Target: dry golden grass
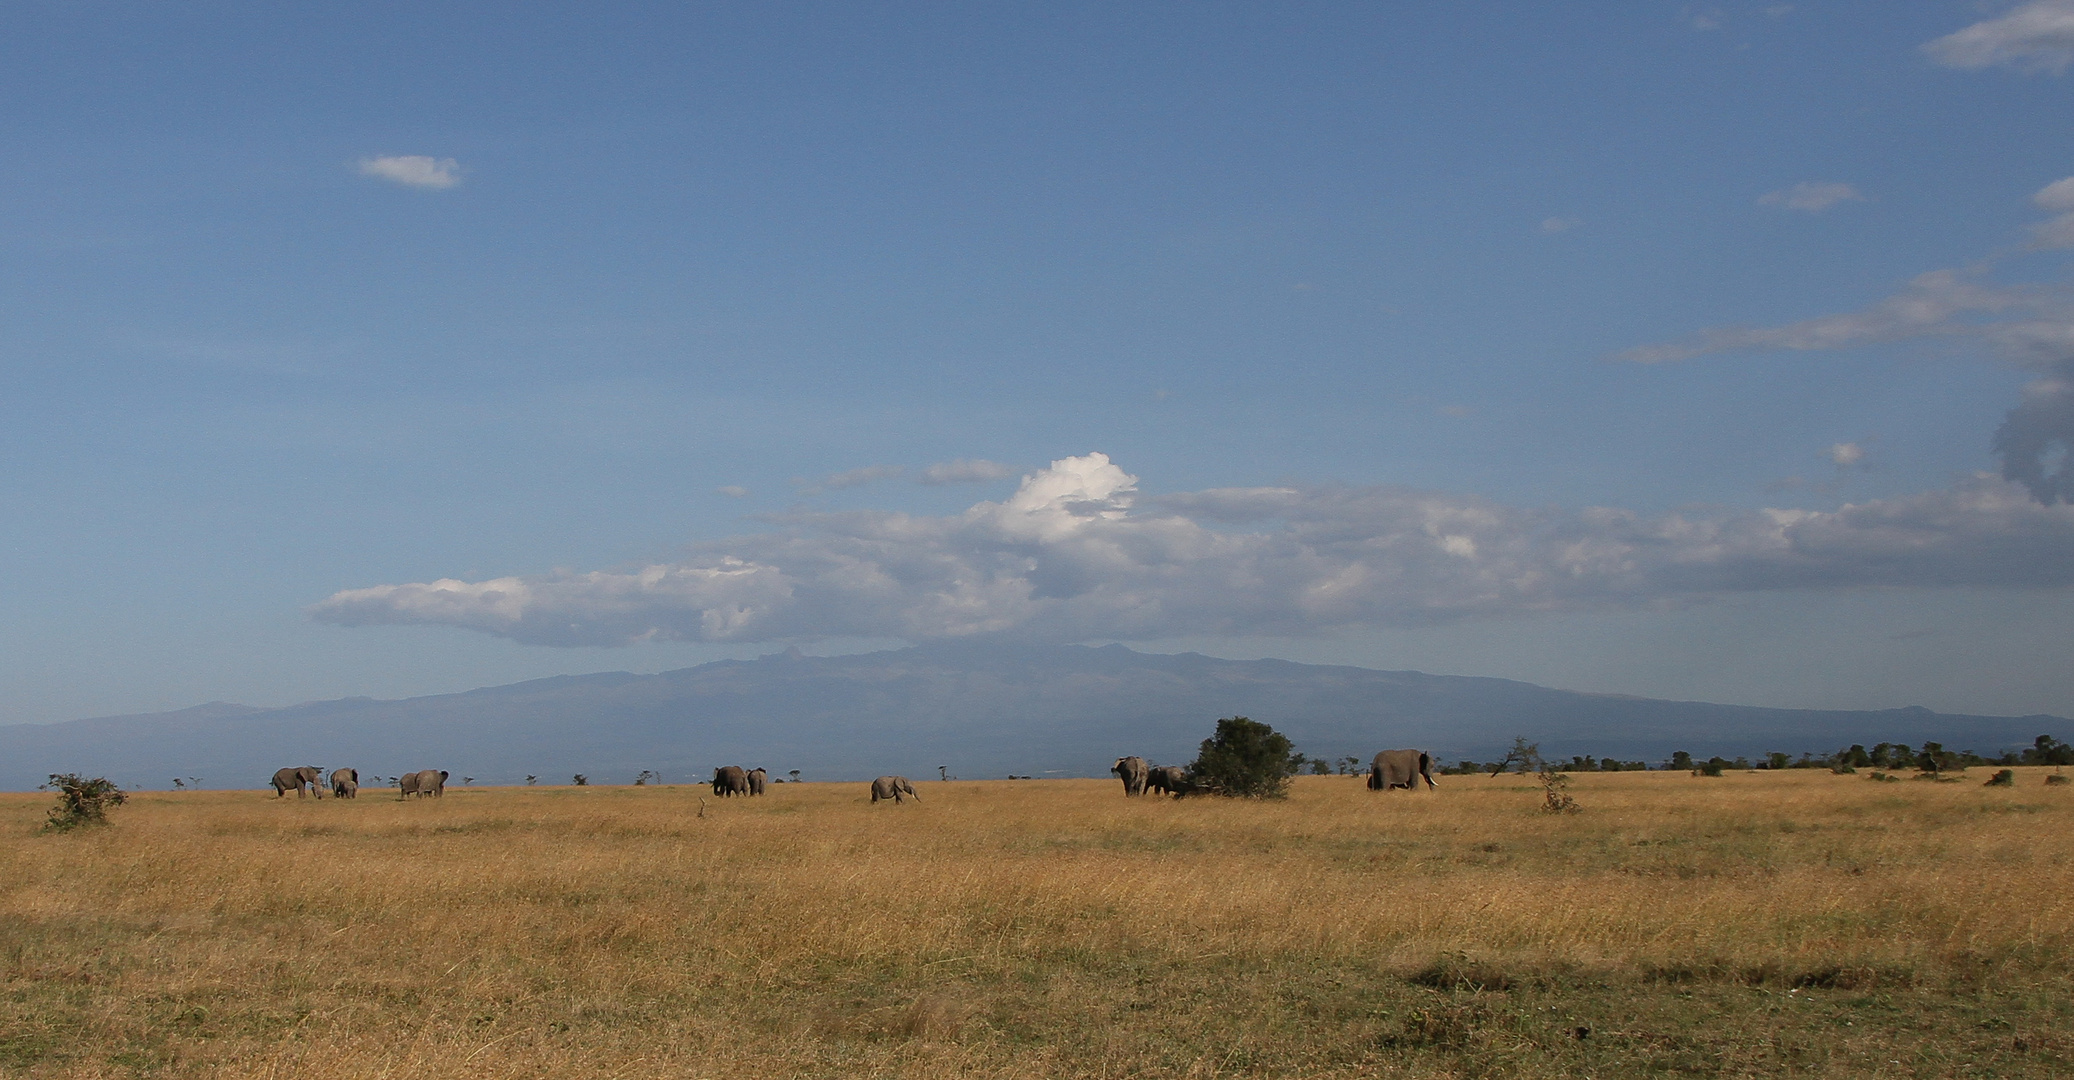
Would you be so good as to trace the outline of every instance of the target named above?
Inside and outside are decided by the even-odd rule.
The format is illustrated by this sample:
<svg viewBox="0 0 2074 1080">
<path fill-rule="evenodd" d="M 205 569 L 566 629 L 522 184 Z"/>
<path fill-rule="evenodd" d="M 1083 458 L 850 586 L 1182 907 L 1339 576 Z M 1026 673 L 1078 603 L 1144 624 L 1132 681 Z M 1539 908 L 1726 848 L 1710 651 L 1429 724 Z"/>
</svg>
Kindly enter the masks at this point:
<svg viewBox="0 0 2074 1080">
<path fill-rule="evenodd" d="M 767 798 L 721 801 L 694 787 L 451 789 L 443 800 L 275 801 L 270 792 L 137 794 L 107 828 L 38 834 L 47 796 L 0 796 L 0 1072 L 31 1076 L 847 1076 L 927 1073 L 996 1076 L 1275 1075 L 2063 1075 L 2073 1068 L 2074 792 L 2021 769 L 2015 789 L 1986 789 L 1968 782 L 1881 784 L 1814 771 L 1699 777 L 1664 773 L 1579 775 L 1571 787 L 1584 813 L 1549 816 L 1529 779 L 1448 778 L 1437 794 L 1367 793 L 1356 778 L 1303 778 L 1287 803 L 1125 799 L 1113 781 L 926 783 L 921 804 L 869 806 L 864 785 L 775 785 Z"/>
</svg>

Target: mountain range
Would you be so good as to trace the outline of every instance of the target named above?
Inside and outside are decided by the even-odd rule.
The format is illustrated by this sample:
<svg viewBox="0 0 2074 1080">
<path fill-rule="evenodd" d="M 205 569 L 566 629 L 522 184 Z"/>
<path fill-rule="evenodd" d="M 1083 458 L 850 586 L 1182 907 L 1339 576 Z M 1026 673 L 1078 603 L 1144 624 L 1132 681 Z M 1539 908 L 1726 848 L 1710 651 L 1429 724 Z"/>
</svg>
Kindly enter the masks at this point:
<svg viewBox="0 0 2074 1080">
<path fill-rule="evenodd" d="M 1269 723 L 1315 758 L 1367 757 L 1384 747 L 1421 747 L 1445 759 L 1494 759 L 1519 735 L 1537 742 L 1550 757 L 1580 754 L 1659 762 L 1676 750 L 1727 756 L 1830 751 L 1853 743 L 1934 741 L 1987 753 L 2029 744 L 2037 734 L 2074 735 L 2074 721 L 2047 715 L 2012 717 L 1945 714 L 1918 707 L 1873 711 L 1776 709 L 1565 691 L 1510 680 L 1296 663 L 1140 653 L 1117 645 L 1100 647 L 960 644 L 831 657 L 784 653 L 648 675 L 619 672 L 542 679 L 457 693 L 392 700 L 350 698 L 271 709 L 216 703 L 173 712 L 0 727 L 0 789 L 29 790 L 59 771 L 104 776 L 136 789 L 167 789 L 175 776 L 208 788 L 262 787 L 280 765 L 355 766 L 366 778 L 425 768 L 446 768 L 458 783 L 568 782 L 578 772 L 598 783 L 626 783 L 646 769 L 668 784 L 706 780 L 718 764 L 758 765 L 811 780 L 852 780 L 893 772 L 915 777 L 1100 776 L 1119 754 L 1140 754 L 1157 763 L 1186 763 L 1220 717 L 1244 715 Z"/>
</svg>

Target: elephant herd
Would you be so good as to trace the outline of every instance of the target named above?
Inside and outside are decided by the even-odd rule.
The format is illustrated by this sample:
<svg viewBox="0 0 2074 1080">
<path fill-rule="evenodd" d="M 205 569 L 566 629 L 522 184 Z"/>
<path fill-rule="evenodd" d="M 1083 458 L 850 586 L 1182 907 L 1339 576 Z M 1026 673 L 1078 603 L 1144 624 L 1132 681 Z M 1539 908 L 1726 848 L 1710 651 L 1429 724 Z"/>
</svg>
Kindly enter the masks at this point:
<svg viewBox="0 0 2074 1080">
<path fill-rule="evenodd" d="M 1127 796 L 1142 795 L 1149 791 L 1178 797 L 1186 793 L 1190 787 L 1185 768 L 1180 766 L 1151 766 L 1141 757 L 1133 755 L 1117 759 L 1110 771 L 1122 779 Z"/>
<path fill-rule="evenodd" d="M 1418 750 L 1386 750 L 1374 756 L 1366 776 L 1367 789 L 1378 791 L 1402 788 L 1415 790 L 1418 780 L 1423 779 L 1429 789 L 1438 788 L 1432 776 L 1433 759 L 1428 753 Z M 1127 797 L 1143 795 L 1149 791 L 1179 797 L 1188 793 L 1192 787 L 1186 769 L 1180 766 L 1150 766 L 1144 758 L 1133 755 L 1116 759 L 1111 771 L 1122 780 Z"/>
<path fill-rule="evenodd" d="M 725 766 L 715 770 L 711 785 L 715 795 L 725 797 L 740 795 L 745 796 L 760 796 L 764 794 L 767 782 L 767 771 L 760 767 L 748 771 L 736 766 Z"/>
<path fill-rule="evenodd" d="M 292 788 L 301 799 L 307 793 L 321 799 L 324 795 L 323 774 L 317 766 L 283 768 L 277 771 L 271 782 L 278 796 L 282 797 Z M 405 774 L 397 779 L 401 799 L 412 795 L 441 797 L 449 772 L 442 770 L 425 770 Z M 336 798 L 356 799 L 359 784 L 357 769 L 341 768 L 331 771 L 329 788 Z"/>
<path fill-rule="evenodd" d="M 1429 789 L 1437 787 L 1432 775 L 1433 758 L 1423 750 L 1380 751 L 1370 764 L 1366 780 L 1369 790 L 1414 789 L 1422 778 Z M 1110 771 L 1122 780 L 1127 797 L 1152 793 L 1181 797 L 1193 788 L 1186 769 L 1180 766 L 1150 766 L 1143 757 L 1134 755 L 1117 758 Z M 716 768 L 711 784 L 715 796 L 759 796 L 765 793 L 768 772 L 762 767 L 746 770 L 736 765 Z M 324 797 L 323 774 L 317 766 L 280 768 L 271 780 L 278 799 L 293 789 L 301 799 L 306 794 Z M 449 773 L 443 770 L 425 770 L 398 776 L 399 797 L 441 797 Z M 889 800 L 900 803 L 909 798 L 921 801 L 909 779 L 900 776 L 881 776 L 870 783 L 871 803 Z M 357 798 L 358 776 L 356 769 L 342 768 L 331 771 L 329 790 L 338 798 Z"/>
</svg>

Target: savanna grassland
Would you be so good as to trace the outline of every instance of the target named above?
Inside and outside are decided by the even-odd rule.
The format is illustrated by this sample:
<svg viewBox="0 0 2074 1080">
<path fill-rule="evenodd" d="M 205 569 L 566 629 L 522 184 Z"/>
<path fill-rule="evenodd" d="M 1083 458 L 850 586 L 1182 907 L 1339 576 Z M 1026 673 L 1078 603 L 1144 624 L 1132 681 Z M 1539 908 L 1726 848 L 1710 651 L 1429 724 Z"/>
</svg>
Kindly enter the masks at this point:
<svg viewBox="0 0 2074 1080">
<path fill-rule="evenodd" d="M 48 795 L 0 795 L 0 1074 L 39 1077 L 1343 1076 L 2066 1076 L 2074 1067 L 2074 786 L 2045 787 L 2042 769 L 2019 769 L 2016 788 L 1983 788 L 1980 769 L 1962 783 L 1880 783 L 1822 772 L 1580 774 L 1570 787 L 1583 812 L 1547 815 L 1531 778 L 1446 777 L 1438 794 L 1368 793 L 1357 778 L 1301 778 L 1287 802 L 1125 799 L 1115 781 L 926 782 L 920 804 L 868 806 L 865 784 L 774 785 L 768 797 L 721 801 L 699 787 L 461 789 L 408 804 L 372 788 L 356 802 L 274 799 L 271 792 L 139 793 L 103 827 L 40 834 Z"/>
</svg>

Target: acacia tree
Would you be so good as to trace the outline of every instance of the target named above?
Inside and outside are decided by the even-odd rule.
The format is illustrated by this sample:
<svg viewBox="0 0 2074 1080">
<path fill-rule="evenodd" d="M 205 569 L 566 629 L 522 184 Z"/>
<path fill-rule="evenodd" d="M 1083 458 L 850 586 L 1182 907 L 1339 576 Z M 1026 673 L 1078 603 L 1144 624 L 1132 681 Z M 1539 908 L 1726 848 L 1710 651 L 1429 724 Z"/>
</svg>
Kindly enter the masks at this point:
<svg viewBox="0 0 2074 1080">
<path fill-rule="evenodd" d="M 1187 767 L 1191 790 L 1229 797 L 1284 798 L 1289 778 L 1297 772 L 1302 759 L 1289 740 L 1268 725 L 1240 716 L 1218 720 L 1214 736 L 1201 742 L 1198 758 Z"/>
</svg>

